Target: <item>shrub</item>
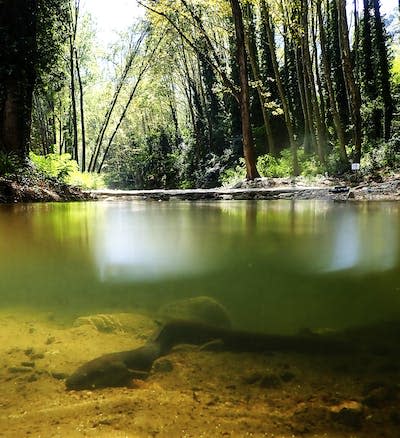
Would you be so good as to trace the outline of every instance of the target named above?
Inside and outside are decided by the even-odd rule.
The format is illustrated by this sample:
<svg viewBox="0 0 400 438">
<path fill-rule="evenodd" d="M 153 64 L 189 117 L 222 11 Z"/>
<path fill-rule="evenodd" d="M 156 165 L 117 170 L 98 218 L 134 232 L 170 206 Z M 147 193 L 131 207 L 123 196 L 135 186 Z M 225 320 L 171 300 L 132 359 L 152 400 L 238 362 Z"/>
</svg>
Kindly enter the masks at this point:
<svg viewBox="0 0 400 438">
<path fill-rule="evenodd" d="M 71 154 L 50 154 L 43 156 L 30 152 L 29 157 L 32 161 L 36 169 L 46 177 L 55 178 L 67 183 L 68 178 L 72 173 L 79 172 L 77 162 L 71 159 Z"/>
<path fill-rule="evenodd" d="M 293 163 L 291 149 L 286 149 L 281 152 L 279 157 L 275 157 L 271 155 L 267 154 L 259 156 L 257 160 L 257 168 L 261 176 L 273 178 L 285 177 L 289 177 L 293 175 Z M 315 176 L 323 173 L 323 169 L 318 160 L 315 156 L 305 154 L 303 149 L 298 149 L 298 160 L 301 171 L 301 175 L 306 176 Z M 221 176 L 220 180 L 223 185 L 228 186 L 232 185 L 244 179 L 246 175 L 245 164 L 244 159 L 241 157 L 239 165 L 233 168 L 226 169 Z"/>
<path fill-rule="evenodd" d="M 364 153 L 361 162 L 361 172 L 364 174 L 373 173 L 380 170 L 388 168 L 397 169 L 400 167 L 400 135 L 395 135 L 388 141 L 380 141 L 370 142 L 364 145 Z"/>
<path fill-rule="evenodd" d="M 70 174 L 66 180 L 67 183 L 87 190 L 94 189 L 98 189 L 105 188 L 106 186 L 105 180 L 103 175 L 95 173 L 92 173 L 75 171 Z"/>
<path fill-rule="evenodd" d="M 246 175 L 246 171 L 244 159 L 240 157 L 239 161 L 239 164 L 233 168 L 228 168 L 223 171 L 220 176 L 220 181 L 223 186 L 230 186 L 241 181 L 245 179 Z"/>
</svg>

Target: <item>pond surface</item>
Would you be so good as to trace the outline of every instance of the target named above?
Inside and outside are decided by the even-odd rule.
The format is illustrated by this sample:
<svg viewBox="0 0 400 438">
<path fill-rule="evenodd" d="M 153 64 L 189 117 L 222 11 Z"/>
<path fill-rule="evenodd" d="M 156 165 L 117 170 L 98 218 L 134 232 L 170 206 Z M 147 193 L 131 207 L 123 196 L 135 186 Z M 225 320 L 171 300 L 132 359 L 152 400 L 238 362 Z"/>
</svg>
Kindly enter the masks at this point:
<svg viewBox="0 0 400 438">
<path fill-rule="evenodd" d="M 69 320 L 78 315 L 112 311 L 154 311 L 162 304 L 178 298 L 206 295 L 214 297 L 226 306 L 236 326 L 253 330 L 293 332 L 301 328 L 341 328 L 400 317 L 400 207 L 398 203 L 357 203 L 345 204 L 317 201 L 234 201 L 201 203 L 124 201 L 114 202 L 31 204 L 0 207 L 0 308 L 25 308 L 53 312 L 56 318 Z"/>
</svg>

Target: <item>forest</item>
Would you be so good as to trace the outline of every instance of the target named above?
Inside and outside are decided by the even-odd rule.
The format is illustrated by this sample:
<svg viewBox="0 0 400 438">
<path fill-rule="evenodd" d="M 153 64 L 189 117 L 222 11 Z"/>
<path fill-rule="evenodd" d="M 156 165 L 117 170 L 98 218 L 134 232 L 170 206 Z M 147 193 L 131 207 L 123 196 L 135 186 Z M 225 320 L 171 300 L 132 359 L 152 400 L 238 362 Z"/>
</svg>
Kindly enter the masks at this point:
<svg viewBox="0 0 400 438">
<path fill-rule="evenodd" d="M 144 13 L 106 52 L 100 52 L 96 44 L 96 25 L 92 17 L 82 9 L 80 0 L 5 0 L 0 3 L 0 173 L 7 174 L 28 161 L 45 173 L 77 184 L 126 188 L 181 188 L 214 187 L 244 178 L 329 175 L 344 175 L 350 171 L 352 163 L 360 163 L 362 175 L 396 170 L 400 165 L 400 64 L 399 23 L 400 5 L 390 14 L 382 14 L 379 0 L 348 1 L 344 0 L 140 0 Z"/>
</svg>

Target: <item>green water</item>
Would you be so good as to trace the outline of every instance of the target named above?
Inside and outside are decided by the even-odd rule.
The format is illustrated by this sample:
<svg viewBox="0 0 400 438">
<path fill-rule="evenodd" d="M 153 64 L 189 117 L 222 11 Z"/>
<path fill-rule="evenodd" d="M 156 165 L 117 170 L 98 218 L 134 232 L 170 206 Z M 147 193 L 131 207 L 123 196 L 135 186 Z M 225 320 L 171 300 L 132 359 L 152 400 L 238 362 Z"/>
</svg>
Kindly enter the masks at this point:
<svg viewBox="0 0 400 438">
<path fill-rule="evenodd" d="M 290 332 L 303 328 L 337 328 L 400 318 L 400 208 L 398 203 L 372 203 L 340 204 L 316 201 L 261 201 L 189 203 L 183 202 L 106 202 L 0 206 L 0 308 L 20 308 L 51 312 L 61 320 L 98 312 L 119 311 L 154 311 L 162 304 L 177 298 L 205 295 L 215 297 L 228 308 L 236 326 L 249 329 Z"/>
</svg>

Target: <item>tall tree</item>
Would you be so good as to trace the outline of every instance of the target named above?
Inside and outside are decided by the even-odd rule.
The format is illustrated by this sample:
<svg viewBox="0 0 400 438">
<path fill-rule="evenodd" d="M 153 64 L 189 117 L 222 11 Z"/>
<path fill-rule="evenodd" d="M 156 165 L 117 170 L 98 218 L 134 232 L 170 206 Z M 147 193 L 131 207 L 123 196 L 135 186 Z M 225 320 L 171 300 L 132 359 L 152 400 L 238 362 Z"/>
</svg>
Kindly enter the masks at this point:
<svg viewBox="0 0 400 438">
<path fill-rule="evenodd" d="M 241 7 L 238 0 L 230 0 L 233 19 L 235 27 L 236 43 L 236 51 L 239 70 L 240 91 L 238 97 L 241 114 L 243 145 L 243 150 L 246 167 L 246 178 L 252 180 L 260 176 L 256 167 L 256 160 L 254 148 L 254 143 L 252 134 L 250 114 L 250 98 L 248 77 L 247 64 L 247 58 L 245 46 L 245 42 L 243 18 Z"/>
<path fill-rule="evenodd" d="M 338 141 L 340 155 L 343 162 L 347 162 L 348 159 L 346 149 L 346 143 L 344 130 L 340 120 L 339 109 L 337 103 L 337 96 L 333 86 L 331 75 L 331 63 L 327 51 L 327 47 L 326 34 L 321 9 L 321 5 L 318 1 L 317 6 L 317 12 L 319 24 L 319 32 L 321 48 L 321 56 L 326 86 L 328 93 L 330 108 Z"/>
<path fill-rule="evenodd" d="M 353 158 L 354 162 L 359 163 L 361 158 L 362 133 L 361 118 L 361 100 L 360 91 L 355 79 L 353 71 L 353 65 L 351 57 L 349 37 L 349 32 L 346 13 L 346 0 L 336 0 L 338 16 L 339 37 L 340 45 L 340 49 L 342 57 L 342 66 L 346 82 L 347 92 L 349 98 L 351 111 L 351 116 L 353 124 L 353 130 L 354 152 Z"/>
<path fill-rule="evenodd" d="M 36 77 L 35 67 L 37 59 L 36 24 L 38 5 L 38 0 L 2 0 L 0 4 L 0 150 L 6 153 L 13 153 L 22 158 L 26 157 L 28 149 L 28 144 L 30 133 L 33 91 Z"/>
<path fill-rule="evenodd" d="M 265 4 L 264 17 L 267 34 L 270 53 L 276 82 L 283 109 L 292 154 L 293 168 L 294 174 L 295 176 L 299 175 L 299 167 L 297 153 L 297 148 L 290 110 L 284 90 L 282 81 L 280 75 L 278 63 L 276 55 L 274 36 L 272 31 L 271 20 L 268 8 Z"/>
<path fill-rule="evenodd" d="M 78 144 L 78 125 L 77 110 L 76 95 L 75 72 L 76 67 L 75 64 L 75 56 L 76 48 L 75 44 L 76 40 L 77 28 L 79 12 L 79 8 L 80 0 L 74 0 L 74 2 L 70 4 L 70 22 L 69 45 L 69 58 L 70 82 L 71 104 L 71 118 L 72 116 L 71 125 L 73 134 L 72 153 L 72 157 L 79 163 Z"/>
<path fill-rule="evenodd" d="M 380 0 L 372 0 L 374 13 L 375 35 L 375 40 L 378 63 L 378 75 L 381 88 L 384 111 L 384 136 L 385 140 L 389 140 L 391 133 L 391 129 L 394 107 L 391 91 L 390 78 L 390 68 L 389 57 L 387 48 L 385 31 L 380 11 Z"/>
<path fill-rule="evenodd" d="M 234 82 L 229 78 L 224 61 L 213 43 L 212 38 L 206 29 L 201 16 L 197 13 L 197 9 L 191 5 L 187 0 L 179 0 L 187 14 L 185 16 L 185 25 L 190 17 L 194 28 L 200 37 L 196 38 L 186 33 L 182 25 L 176 18 L 179 14 L 179 9 L 166 10 L 154 7 L 148 3 L 138 2 L 152 12 L 166 19 L 177 33 L 181 36 L 184 42 L 196 53 L 204 58 L 215 71 L 221 79 L 222 83 L 232 92 L 239 104 L 240 110 L 243 144 L 243 153 L 245 161 L 247 178 L 251 180 L 260 177 L 256 167 L 256 159 L 251 126 L 250 111 L 250 100 L 249 79 L 247 65 L 247 57 L 245 45 L 243 16 L 241 6 L 239 0 L 230 0 L 230 7 L 235 30 L 235 46 L 236 56 L 239 68 L 239 90 Z M 168 8 L 172 7 L 169 3 Z"/>
</svg>

